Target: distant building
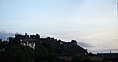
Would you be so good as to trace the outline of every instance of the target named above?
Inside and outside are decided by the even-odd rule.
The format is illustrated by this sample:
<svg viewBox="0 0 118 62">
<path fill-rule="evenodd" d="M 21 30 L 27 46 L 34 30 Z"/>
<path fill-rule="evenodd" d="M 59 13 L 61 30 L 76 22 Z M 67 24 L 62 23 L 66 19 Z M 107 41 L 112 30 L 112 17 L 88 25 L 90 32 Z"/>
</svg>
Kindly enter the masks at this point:
<svg viewBox="0 0 118 62">
<path fill-rule="evenodd" d="M 109 52 L 111 53 L 97 53 L 97 55 L 105 58 L 105 59 L 112 60 L 117 60 L 118 62 L 118 53 L 113 53 Z"/>
<path fill-rule="evenodd" d="M 97 62 L 101 62 L 105 59 L 101 56 L 99 56 L 95 54 L 90 53 L 90 55 L 89 53 L 86 57 L 89 59 L 91 60 L 89 61 Z"/>
<path fill-rule="evenodd" d="M 118 53 L 113 53 L 109 52 L 111 53 L 102 53 L 92 54 L 88 54 L 86 57 L 92 61 L 95 62 L 118 62 Z"/>
<path fill-rule="evenodd" d="M 71 42 L 66 42 L 59 40 L 58 40 L 54 38 L 46 37 L 48 38 L 40 38 L 40 35 L 39 34 L 33 35 L 28 35 L 26 32 L 25 35 L 17 34 L 15 34 L 15 37 L 9 37 L 9 41 L 8 42 L 6 41 L 2 41 L 2 39 L 0 39 L 0 51 L 5 51 L 5 46 L 10 46 L 8 45 L 13 46 L 21 45 L 28 46 L 29 46 L 34 49 L 35 49 L 35 45 L 38 45 L 39 42 L 39 46 L 42 42 L 42 44 L 46 44 L 46 46 L 48 45 L 52 45 L 53 47 L 57 47 L 59 48 L 55 48 L 54 52 L 55 51 L 58 53 L 57 56 L 58 59 L 68 61 L 66 62 L 70 62 L 72 61 L 74 56 L 77 56 L 84 60 L 84 59 L 88 59 L 92 62 L 105 62 L 103 61 L 107 62 L 111 61 L 112 62 L 118 62 L 118 53 L 110 53 L 112 52 L 108 53 L 98 53 L 96 54 L 88 53 L 86 48 L 85 50 L 83 47 L 78 46 L 76 40 L 72 40 Z"/>
<path fill-rule="evenodd" d="M 74 55 L 70 54 L 65 54 L 67 55 L 61 54 L 56 56 L 59 58 L 57 59 L 63 60 L 67 62 L 72 62 L 73 58 Z"/>
<path fill-rule="evenodd" d="M 35 48 L 35 42 L 33 42 L 37 39 L 40 39 L 40 35 L 38 34 L 34 35 L 30 35 L 30 37 L 26 32 L 25 35 L 17 34 L 16 33 L 14 39 L 13 37 L 9 37 L 9 44 L 12 45 L 24 45 L 29 46 L 33 48 Z"/>
<path fill-rule="evenodd" d="M 71 42 L 61 42 L 62 44 L 67 45 L 77 45 L 77 42 L 72 40 Z"/>
</svg>

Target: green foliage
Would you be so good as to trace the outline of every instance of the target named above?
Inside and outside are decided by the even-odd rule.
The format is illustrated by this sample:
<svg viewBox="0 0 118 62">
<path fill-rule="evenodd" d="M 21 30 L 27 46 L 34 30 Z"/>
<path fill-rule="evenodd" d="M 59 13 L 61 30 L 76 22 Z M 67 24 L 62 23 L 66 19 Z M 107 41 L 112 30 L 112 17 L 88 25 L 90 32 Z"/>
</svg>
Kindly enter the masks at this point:
<svg viewBox="0 0 118 62">
<path fill-rule="evenodd" d="M 39 39 L 33 41 L 31 42 L 35 42 L 35 49 L 32 48 L 28 46 L 18 45 L 5 45 L 4 43 L 0 43 L 0 48 L 3 49 L 4 47 L 5 51 L 0 51 L 0 62 L 65 62 L 65 60 L 62 60 L 58 59 L 57 55 L 60 54 L 77 54 L 79 50 L 79 48 L 82 49 L 76 45 L 65 45 L 61 44 L 56 41 L 56 42 L 49 40 L 42 41 Z M 76 61 L 76 58 L 75 59 Z"/>
<path fill-rule="evenodd" d="M 35 58 L 35 54 L 33 49 L 27 46 L 24 46 L 21 45 L 17 46 L 8 46 L 6 50 L 7 51 L 2 52 L 0 52 L 4 54 L 0 57 L 5 57 L 1 60 L 3 61 L 8 62 L 29 62 L 30 59 L 32 62 L 33 62 L 33 61 Z"/>
</svg>

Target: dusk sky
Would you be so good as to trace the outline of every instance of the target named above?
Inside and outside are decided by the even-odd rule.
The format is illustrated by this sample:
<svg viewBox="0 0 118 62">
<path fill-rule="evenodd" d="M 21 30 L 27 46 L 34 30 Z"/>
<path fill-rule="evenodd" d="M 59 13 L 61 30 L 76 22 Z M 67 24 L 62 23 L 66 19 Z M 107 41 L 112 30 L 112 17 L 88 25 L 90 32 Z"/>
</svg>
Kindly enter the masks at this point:
<svg viewBox="0 0 118 62">
<path fill-rule="evenodd" d="M 117 4 L 118 0 L 0 0 L 0 38 L 11 35 L 12 34 L 19 33 L 23 34 L 27 32 L 29 34 L 35 34 L 37 33 L 41 35 L 41 37 L 46 37 L 48 36 L 63 40 L 64 41 L 70 41 L 74 39 L 75 40 L 79 43 L 77 44 L 85 48 L 87 48 L 89 52 L 91 52 L 90 51 L 95 53 L 100 52 L 109 52 L 111 49 L 111 52 L 118 52 L 118 31 L 117 8 Z M 4 34 L 5 32 L 5 36 Z"/>
</svg>

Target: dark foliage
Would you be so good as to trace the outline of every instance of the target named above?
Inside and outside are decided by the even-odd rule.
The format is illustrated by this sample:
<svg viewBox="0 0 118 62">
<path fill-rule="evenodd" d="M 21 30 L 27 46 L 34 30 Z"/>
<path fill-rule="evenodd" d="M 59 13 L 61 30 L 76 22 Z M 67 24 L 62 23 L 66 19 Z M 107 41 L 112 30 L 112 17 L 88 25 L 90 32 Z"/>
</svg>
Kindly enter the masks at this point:
<svg viewBox="0 0 118 62">
<path fill-rule="evenodd" d="M 0 62 L 65 62 L 65 60 L 58 59 L 57 55 L 60 54 L 77 54 L 79 50 L 82 50 L 82 48 L 76 45 L 67 45 L 61 44 L 58 42 L 53 40 L 49 40 L 49 39 L 44 41 L 39 39 L 31 41 L 34 42 L 35 42 L 35 49 L 34 49 L 30 47 L 25 45 L 26 46 L 22 45 L 14 45 L 8 42 L 5 43 L 5 42 L 0 41 Z"/>
</svg>

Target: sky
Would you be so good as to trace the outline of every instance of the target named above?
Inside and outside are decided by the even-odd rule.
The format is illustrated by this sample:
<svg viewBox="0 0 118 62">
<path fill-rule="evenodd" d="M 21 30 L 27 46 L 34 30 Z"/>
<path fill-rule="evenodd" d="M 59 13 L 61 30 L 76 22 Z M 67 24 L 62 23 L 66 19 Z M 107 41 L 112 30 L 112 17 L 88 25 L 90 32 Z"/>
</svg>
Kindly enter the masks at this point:
<svg viewBox="0 0 118 62">
<path fill-rule="evenodd" d="M 73 39 L 77 41 L 79 45 L 87 49 L 88 49 L 89 52 L 97 53 L 104 52 L 118 52 L 118 23 L 117 8 L 117 4 L 118 0 L 0 0 L 0 38 L 6 38 L 9 36 L 13 36 L 16 32 L 19 33 L 23 34 L 27 32 L 29 34 L 35 34 L 37 33 L 41 35 L 41 37 L 48 37 L 48 36 L 63 40 L 64 41 L 69 41 L 73 40 Z"/>
</svg>

